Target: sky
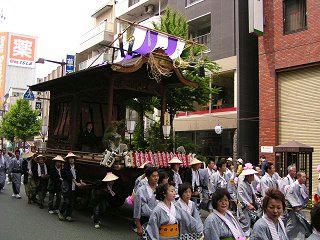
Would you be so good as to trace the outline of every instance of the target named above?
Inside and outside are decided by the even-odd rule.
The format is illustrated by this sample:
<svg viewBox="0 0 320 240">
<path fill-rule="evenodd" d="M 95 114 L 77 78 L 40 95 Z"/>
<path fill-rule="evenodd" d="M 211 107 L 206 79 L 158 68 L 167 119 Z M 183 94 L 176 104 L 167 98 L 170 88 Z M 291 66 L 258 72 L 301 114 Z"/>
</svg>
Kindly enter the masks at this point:
<svg viewBox="0 0 320 240">
<path fill-rule="evenodd" d="M 0 0 L 0 14 L 2 10 L 5 20 L 0 21 L 0 32 L 9 32 L 35 36 L 37 37 L 37 54 L 36 59 L 41 58 L 57 61 L 65 60 L 67 54 L 75 54 L 79 47 L 81 35 L 90 30 L 93 26 L 93 20 L 90 16 L 100 7 L 109 0 L 19 0 Z M 45 77 L 54 69 L 59 65 L 46 62 L 45 64 L 36 64 L 36 77 Z"/>
</svg>

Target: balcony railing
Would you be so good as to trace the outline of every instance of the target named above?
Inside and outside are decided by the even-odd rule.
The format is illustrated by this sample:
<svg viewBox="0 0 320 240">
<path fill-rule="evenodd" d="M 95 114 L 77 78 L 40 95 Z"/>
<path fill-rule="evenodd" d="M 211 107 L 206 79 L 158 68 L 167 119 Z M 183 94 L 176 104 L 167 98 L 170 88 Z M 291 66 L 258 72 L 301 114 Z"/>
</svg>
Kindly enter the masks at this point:
<svg viewBox="0 0 320 240">
<path fill-rule="evenodd" d="M 209 33 L 199 36 L 193 38 L 193 41 L 198 43 L 206 45 L 208 48 L 209 51 L 210 49 L 210 43 L 211 37 L 211 33 Z"/>
<path fill-rule="evenodd" d="M 96 37 L 105 32 L 109 32 L 109 33 L 113 34 L 114 30 L 114 23 L 105 21 L 103 21 L 97 26 L 87 32 L 80 37 L 80 43 L 82 44 Z"/>
<path fill-rule="evenodd" d="M 108 53 L 103 53 L 94 63 L 92 66 L 95 66 L 103 63 L 107 61 L 111 61 L 112 55 Z M 83 70 L 89 67 L 93 61 L 98 57 L 96 56 L 93 57 L 85 61 L 81 62 L 78 66 L 78 71 Z"/>
<path fill-rule="evenodd" d="M 135 4 L 139 2 L 141 0 L 129 0 L 128 3 L 128 7 L 130 7 Z"/>
</svg>

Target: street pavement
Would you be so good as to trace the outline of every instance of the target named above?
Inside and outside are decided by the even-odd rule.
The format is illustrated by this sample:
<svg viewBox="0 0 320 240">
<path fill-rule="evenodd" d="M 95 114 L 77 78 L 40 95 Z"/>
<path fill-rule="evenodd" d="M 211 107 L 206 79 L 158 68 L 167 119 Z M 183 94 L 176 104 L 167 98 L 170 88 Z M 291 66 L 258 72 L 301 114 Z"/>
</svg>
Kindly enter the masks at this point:
<svg viewBox="0 0 320 240">
<path fill-rule="evenodd" d="M 91 217 L 91 211 L 74 211 L 73 214 L 75 221 L 70 223 L 59 221 L 57 215 L 49 215 L 47 207 L 41 209 L 36 205 L 31 205 L 27 204 L 27 199 L 24 190 L 24 185 L 21 186 L 21 193 L 22 199 L 16 199 L 11 197 L 12 193 L 11 185 L 6 184 L 4 191 L 0 193 L 0 240 L 87 240 L 114 240 L 123 239 L 127 240 L 136 239 L 136 235 L 132 230 L 132 223 L 129 218 L 132 214 L 130 209 L 124 207 L 119 209 L 113 209 L 106 213 L 100 229 L 94 229 Z"/>
</svg>

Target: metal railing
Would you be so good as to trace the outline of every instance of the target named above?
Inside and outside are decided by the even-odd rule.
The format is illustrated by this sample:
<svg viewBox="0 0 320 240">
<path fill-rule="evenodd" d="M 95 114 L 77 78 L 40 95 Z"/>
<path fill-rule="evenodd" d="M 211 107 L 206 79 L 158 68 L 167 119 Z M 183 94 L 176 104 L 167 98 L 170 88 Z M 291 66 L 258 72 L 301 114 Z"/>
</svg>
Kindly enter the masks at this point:
<svg viewBox="0 0 320 240">
<path fill-rule="evenodd" d="M 128 3 L 128 7 L 130 7 L 135 4 L 139 2 L 141 0 L 129 0 Z"/>
<path fill-rule="evenodd" d="M 94 63 L 92 66 L 94 66 L 104 63 L 102 62 L 111 61 L 112 55 L 108 53 L 103 53 Z M 98 57 L 96 56 L 93 57 L 80 63 L 78 66 L 79 71 L 82 70 L 83 70 L 89 67 L 92 62 Z"/>
<path fill-rule="evenodd" d="M 212 33 L 206 33 L 208 34 L 201 35 L 193 38 L 193 41 L 198 43 L 206 45 L 208 48 L 208 50 L 210 50 L 211 34 Z"/>
<path fill-rule="evenodd" d="M 80 37 L 80 42 L 83 43 L 93 38 L 101 33 L 105 31 L 107 31 L 111 33 L 113 33 L 114 29 L 114 23 L 105 21 L 103 21 L 97 26 L 85 33 Z"/>
</svg>

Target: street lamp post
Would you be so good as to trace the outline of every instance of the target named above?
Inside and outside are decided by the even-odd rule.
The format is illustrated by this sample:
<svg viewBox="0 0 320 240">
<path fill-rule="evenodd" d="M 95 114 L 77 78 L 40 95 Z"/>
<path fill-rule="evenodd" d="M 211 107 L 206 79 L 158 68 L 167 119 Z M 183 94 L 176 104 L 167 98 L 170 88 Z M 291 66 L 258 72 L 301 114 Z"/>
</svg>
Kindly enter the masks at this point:
<svg viewBox="0 0 320 240">
<path fill-rule="evenodd" d="M 129 147 L 131 150 L 131 135 L 133 134 L 135 127 L 135 121 L 133 120 L 128 120 L 127 123 L 127 130 L 129 134 L 129 141 L 130 145 Z"/>
<path fill-rule="evenodd" d="M 45 64 L 43 63 L 48 62 L 53 63 L 61 65 L 61 78 L 64 74 L 64 66 L 66 65 L 66 61 L 65 63 L 63 59 L 62 62 L 50 60 L 42 58 L 39 58 L 35 63 Z"/>
<path fill-rule="evenodd" d="M 169 139 L 170 138 L 171 126 L 172 125 L 163 125 L 162 127 L 163 135 L 165 139 Z"/>
</svg>

